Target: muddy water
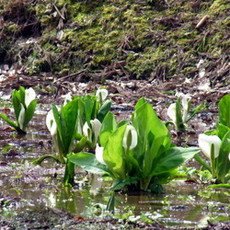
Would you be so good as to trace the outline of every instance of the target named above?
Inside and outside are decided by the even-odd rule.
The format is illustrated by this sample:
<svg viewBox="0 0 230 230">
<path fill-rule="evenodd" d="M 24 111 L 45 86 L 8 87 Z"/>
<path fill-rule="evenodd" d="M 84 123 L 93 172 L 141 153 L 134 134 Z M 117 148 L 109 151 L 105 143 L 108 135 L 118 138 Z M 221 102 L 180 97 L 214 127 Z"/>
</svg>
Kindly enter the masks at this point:
<svg viewBox="0 0 230 230">
<path fill-rule="evenodd" d="M 40 166 L 35 166 L 31 163 L 36 157 L 53 152 L 51 138 L 45 126 L 45 116 L 50 107 L 45 105 L 40 105 L 35 116 L 32 121 L 27 136 L 20 136 L 8 128 L 6 124 L 0 121 L 0 184 L 1 188 L 0 193 L 0 198 L 3 205 L 1 215 L 13 215 L 24 210 L 32 209 L 38 205 L 42 205 L 63 210 L 77 217 L 98 219 L 104 217 L 103 209 L 106 205 L 109 198 L 108 187 L 108 183 L 102 184 L 101 178 L 88 175 L 79 169 L 77 169 L 76 180 L 76 186 L 72 189 L 63 189 L 60 184 L 62 179 L 63 171 L 63 167 L 51 161 L 46 161 Z M 230 212 L 229 199 L 230 195 L 228 190 L 221 190 L 211 191 L 204 188 L 206 187 L 195 183 L 186 183 L 183 181 L 177 181 L 165 186 L 166 190 L 163 195 L 141 194 L 116 194 L 115 198 L 116 202 L 116 208 L 115 215 L 119 218 L 127 218 L 134 221 L 156 221 L 165 225 L 172 226 L 205 227 L 208 221 L 215 222 L 228 221 Z M 194 143 L 192 136 L 189 139 L 190 143 Z"/>
</svg>

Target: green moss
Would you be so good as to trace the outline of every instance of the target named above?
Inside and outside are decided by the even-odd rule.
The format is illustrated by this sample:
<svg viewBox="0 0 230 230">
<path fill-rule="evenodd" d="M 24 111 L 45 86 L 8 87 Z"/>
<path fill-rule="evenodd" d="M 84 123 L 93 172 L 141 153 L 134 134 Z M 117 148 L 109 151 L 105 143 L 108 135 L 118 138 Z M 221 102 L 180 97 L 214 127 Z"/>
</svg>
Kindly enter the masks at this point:
<svg viewBox="0 0 230 230">
<path fill-rule="evenodd" d="M 215 0 L 211 6 L 210 7 L 208 12 L 211 14 L 218 14 L 226 12 L 229 10 L 230 4 L 228 1 L 224 0 Z"/>
<path fill-rule="evenodd" d="M 26 5 L 27 12 L 36 12 L 36 16 L 41 25 L 42 35 L 34 47 L 28 47 L 28 52 L 21 52 L 22 47 L 13 46 L 16 39 L 14 35 L 20 36 L 20 27 L 17 22 L 10 19 L 6 19 L 3 37 L 9 39 L 4 43 L 0 43 L 0 54 L 5 52 L 12 46 L 10 54 L 13 57 L 23 53 L 21 61 L 28 68 L 30 73 L 38 73 L 42 71 L 50 71 L 56 74 L 63 75 L 78 71 L 82 69 L 89 72 L 102 71 L 105 66 L 124 60 L 128 65 L 124 66 L 131 76 L 138 78 L 147 78 L 155 76 L 157 70 L 163 68 L 168 78 L 180 73 L 186 74 L 193 69 L 201 53 L 207 52 L 209 57 L 214 58 L 224 52 L 230 44 L 227 38 L 229 23 L 229 18 L 225 17 L 227 6 L 227 1 L 219 0 L 188 1 L 184 0 L 176 1 L 169 1 L 169 6 L 165 5 L 165 1 L 157 0 L 158 1 L 105 0 L 91 1 L 57 0 L 55 4 L 49 0 L 37 1 L 35 5 Z M 195 29 L 196 25 L 204 15 L 209 15 L 209 21 L 199 30 Z M 10 4 L 0 3 L 0 12 L 5 12 L 5 9 L 10 9 Z M 26 0 L 18 0 L 22 2 L 30 2 Z M 58 13 L 62 12 L 64 19 Z"/>
<path fill-rule="evenodd" d="M 154 70 L 157 66 L 157 64 L 165 59 L 165 55 L 163 49 L 163 47 L 159 46 L 158 48 L 154 49 L 148 48 L 142 53 L 137 55 L 133 54 L 130 54 L 128 58 L 128 62 L 129 62 L 128 66 L 126 67 L 131 73 L 132 71 L 134 75 L 135 73 L 136 78 L 146 78 L 150 77 Z"/>
</svg>

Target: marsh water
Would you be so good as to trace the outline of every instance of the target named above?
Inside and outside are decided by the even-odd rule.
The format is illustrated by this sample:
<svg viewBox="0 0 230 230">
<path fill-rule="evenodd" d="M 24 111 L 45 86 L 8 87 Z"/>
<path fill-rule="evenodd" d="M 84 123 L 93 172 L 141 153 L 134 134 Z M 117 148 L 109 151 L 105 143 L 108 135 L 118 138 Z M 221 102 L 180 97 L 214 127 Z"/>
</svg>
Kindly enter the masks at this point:
<svg viewBox="0 0 230 230">
<path fill-rule="evenodd" d="M 76 184 L 72 189 L 62 187 L 61 182 L 63 174 L 63 167 L 51 161 L 46 161 L 40 166 L 33 166 L 32 161 L 38 157 L 50 153 L 54 153 L 51 137 L 45 125 L 45 117 L 49 109 L 49 105 L 39 105 L 32 121 L 27 135 L 22 136 L 18 135 L 0 120 L 0 127 L 1 131 L 0 136 L 0 181 L 1 215 L 6 217 L 13 216 L 20 212 L 27 210 L 32 210 L 38 206 L 44 206 L 64 211 L 79 219 L 100 219 L 107 218 L 108 214 L 104 210 L 109 199 L 109 186 L 110 182 L 103 182 L 100 177 L 89 175 L 80 169 L 76 169 Z M 127 194 L 117 193 L 115 196 L 115 212 L 113 217 L 121 219 L 127 219 L 131 221 L 137 221 L 163 223 L 166 226 L 204 227 L 209 223 L 207 221 L 214 223 L 216 222 L 229 221 L 229 216 L 230 210 L 229 199 L 230 195 L 228 189 L 208 190 L 207 186 L 200 184 L 195 181 L 189 181 L 177 180 L 165 186 L 165 193 L 157 195 L 146 193 L 137 193 Z M 191 144 L 195 142 L 192 136 L 188 139 Z M 1 110 L 6 109 L 2 106 Z"/>
</svg>

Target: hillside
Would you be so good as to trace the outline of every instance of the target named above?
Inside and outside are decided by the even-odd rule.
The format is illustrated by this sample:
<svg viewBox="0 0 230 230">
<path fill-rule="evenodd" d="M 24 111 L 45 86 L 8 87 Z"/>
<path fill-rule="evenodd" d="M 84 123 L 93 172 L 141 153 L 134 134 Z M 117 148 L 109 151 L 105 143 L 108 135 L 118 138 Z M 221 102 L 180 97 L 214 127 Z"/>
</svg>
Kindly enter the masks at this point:
<svg viewBox="0 0 230 230">
<path fill-rule="evenodd" d="M 5 64 L 21 73 L 28 75 L 48 74 L 58 77 L 74 74 L 79 75 L 81 81 L 93 80 L 100 81 L 107 79 L 138 79 L 166 81 L 178 76 L 193 78 L 198 75 L 197 63 L 202 59 L 206 73 L 213 85 L 219 80 L 225 85 L 229 84 L 229 56 L 230 35 L 229 31 L 230 19 L 227 15 L 230 4 L 223 0 L 176 0 L 100 0 L 96 1 L 90 0 L 16 0 L 2 1 L 0 6 L 0 64 Z"/>
</svg>

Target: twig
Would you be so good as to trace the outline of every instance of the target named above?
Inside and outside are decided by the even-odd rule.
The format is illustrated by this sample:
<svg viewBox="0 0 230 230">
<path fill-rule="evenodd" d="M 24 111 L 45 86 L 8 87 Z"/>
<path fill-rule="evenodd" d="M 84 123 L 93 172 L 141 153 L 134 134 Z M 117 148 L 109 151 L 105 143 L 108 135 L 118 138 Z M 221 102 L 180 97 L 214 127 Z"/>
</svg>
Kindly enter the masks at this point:
<svg viewBox="0 0 230 230">
<path fill-rule="evenodd" d="M 206 14 L 198 23 L 195 28 L 198 29 L 199 29 L 204 26 L 206 22 L 209 18 L 208 14 L 207 16 Z"/>
<path fill-rule="evenodd" d="M 64 21 L 65 19 L 65 18 L 61 13 L 55 4 L 54 2 L 53 5 L 56 11 L 60 16 Z M 65 6 L 64 4 L 64 6 L 63 9 Z"/>
<path fill-rule="evenodd" d="M 54 80 L 53 84 L 54 83 L 66 80 L 68 78 L 70 78 L 78 75 L 84 72 L 86 70 L 82 70 L 76 73 L 70 74 L 66 76 L 64 76 L 55 80 Z"/>
</svg>

